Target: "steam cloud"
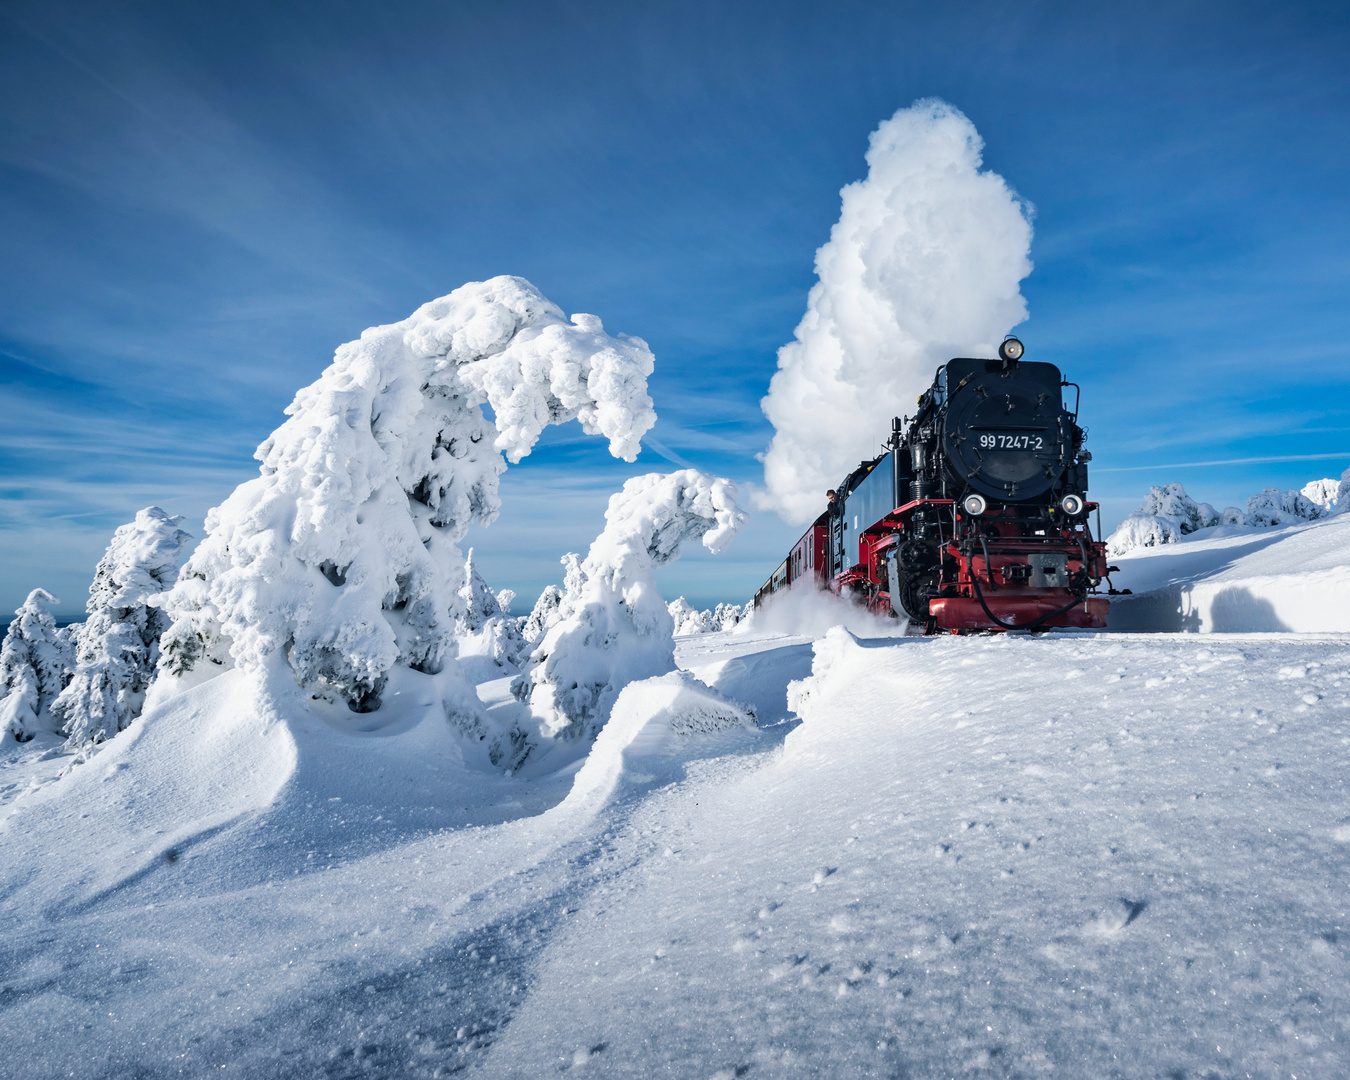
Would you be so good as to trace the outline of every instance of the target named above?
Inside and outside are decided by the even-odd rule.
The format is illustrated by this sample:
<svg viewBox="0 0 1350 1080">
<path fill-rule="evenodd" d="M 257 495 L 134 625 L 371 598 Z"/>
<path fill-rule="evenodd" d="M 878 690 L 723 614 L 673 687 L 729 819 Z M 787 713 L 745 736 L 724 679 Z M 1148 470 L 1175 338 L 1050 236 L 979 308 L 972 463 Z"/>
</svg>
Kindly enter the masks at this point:
<svg viewBox="0 0 1350 1080">
<path fill-rule="evenodd" d="M 824 493 L 862 459 L 874 457 L 890 429 L 890 419 L 910 411 L 938 365 L 957 355 L 991 355 L 1007 332 L 1028 316 L 1019 281 L 1031 272 L 1029 209 L 996 173 L 980 170 L 983 142 L 971 121 L 956 108 L 937 99 L 922 99 L 881 124 L 869 139 L 867 178 L 843 187 L 841 217 L 816 255 L 817 280 L 793 341 L 779 349 L 779 368 L 761 405 L 777 432 L 763 457 L 766 489 L 755 502 L 791 521 L 807 522 L 824 508 Z"/>
</svg>

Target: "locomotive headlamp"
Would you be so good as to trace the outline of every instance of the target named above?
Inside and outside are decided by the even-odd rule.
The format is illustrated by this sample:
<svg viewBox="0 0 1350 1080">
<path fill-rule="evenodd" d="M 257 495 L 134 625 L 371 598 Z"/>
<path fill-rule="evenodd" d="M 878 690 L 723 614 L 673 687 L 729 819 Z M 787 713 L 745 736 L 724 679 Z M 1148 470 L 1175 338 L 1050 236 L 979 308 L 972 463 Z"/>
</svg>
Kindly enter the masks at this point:
<svg viewBox="0 0 1350 1080">
<path fill-rule="evenodd" d="M 978 494 L 970 494 L 962 501 L 963 508 L 967 514 L 973 517 L 977 517 L 983 514 L 987 508 L 987 503 L 984 497 Z"/>
<path fill-rule="evenodd" d="M 1010 337 L 1003 342 L 999 348 L 999 355 L 1004 361 L 1015 362 L 1021 359 L 1024 353 L 1023 343 L 1015 337 Z"/>
<path fill-rule="evenodd" d="M 1083 498 L 1076 494 L 1071 493 L 1064 496 L 1060 501 L 1060 507 L 1067 516 L 1075 517 L 1082 513 L 1085 505 Z"/>
</svg>

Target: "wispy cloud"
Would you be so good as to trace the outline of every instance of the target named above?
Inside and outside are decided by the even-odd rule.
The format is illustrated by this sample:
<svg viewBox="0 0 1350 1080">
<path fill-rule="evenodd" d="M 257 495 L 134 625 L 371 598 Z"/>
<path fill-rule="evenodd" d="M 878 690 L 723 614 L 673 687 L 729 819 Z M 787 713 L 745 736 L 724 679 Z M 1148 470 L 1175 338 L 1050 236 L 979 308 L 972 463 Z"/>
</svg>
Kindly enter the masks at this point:
<svg viewBox="0 0 1350 1080">
<path fill-rule="evenodd" d="M 1257 456 L 1227 459 L 1127 466 L 1094 467 L 1095 473 L 1115 473 L 1145 471 L 1159 471 L 1172 469 L 1233 466 L 1327 460 L 1341 460 L 1350 462 L 1350 450 L 1326 453 L 1295 455 Z"/>
</svg>

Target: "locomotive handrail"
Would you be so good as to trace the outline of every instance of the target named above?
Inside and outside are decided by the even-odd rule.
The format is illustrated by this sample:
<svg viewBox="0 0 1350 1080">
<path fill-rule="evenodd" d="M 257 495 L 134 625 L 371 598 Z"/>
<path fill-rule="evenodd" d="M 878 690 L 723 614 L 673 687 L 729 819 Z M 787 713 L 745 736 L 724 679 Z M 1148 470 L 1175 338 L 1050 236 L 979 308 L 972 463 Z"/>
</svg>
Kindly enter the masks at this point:
<svg viewBox="0 0 1350 1080">
<path fill-rule="evenodd" d="M 1081 389 L 1078 383 L 1068 381 L 1061 381 L 1061 387 L 1072 386 L 1076 390 L 1075 407 L 1071 415 L 1074 422 L 1076 423 L 1081 401 Z"/>
</svg>

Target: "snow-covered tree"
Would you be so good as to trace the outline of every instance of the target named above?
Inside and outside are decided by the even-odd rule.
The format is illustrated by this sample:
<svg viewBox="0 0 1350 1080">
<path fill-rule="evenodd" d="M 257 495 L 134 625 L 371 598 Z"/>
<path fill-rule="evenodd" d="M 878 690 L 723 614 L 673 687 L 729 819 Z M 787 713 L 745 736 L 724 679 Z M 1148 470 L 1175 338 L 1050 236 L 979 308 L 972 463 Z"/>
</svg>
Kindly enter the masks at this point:
<svg viewBox="0 0 1350 1080">
<path fill-rule="evenodd" d="M 691 469 L 664 475 L 651 474 L 630 479 L 609 501 L 605 526 L 582 563 L 571 562 L 557 619 L 532 653 L 529 667 L 512 686 L 519 700 L 528 702 L 544 736 L 572 740 L 592 736 L 605 723 L 617 695 L 628 683 L 674 670 L 674 623 L 652 577 L 652 568 L 677 559 L 683 542 L 698 539 L 713 553 L 723 551 L 747 517 L 737 506 L 735 484 Z"/>
<path fill-rule="evenodd" d="M 72 745 L 101 742 L 123 730 L 139 715 L 147 688 L 155 674 L 160 651 L 159 639 L 171 623 L 165 612 L 147 602 L 173 585 L 182 549 L 192 536 L 179 527 L 184 519 L 153 506 L 140 511 L 134 521 L 118 528 L 96 569 L 86 607 L 88 617 L 79 635 L 74 676 L 50 708 Z"/>
<path fill-rule="evenodd" d="M 471 523 L 489 524 L 499 512 L 498 481 L 507 464 L 528 454 L 545 426 L 578 419 L 588 433 L 606 435 L 613 455 L 632 461 L 655 418 L 645 384 L 655 361 L 641 338 L 608 335 L 595 315 L 565 315 L 524 279 L 505 276 L 467 285 L 423 306 L 403 322 L 373 328 L 337 350 L 333 363 L 287 409 L 290 418 L 260 446 L 261 476 L 240 486 L 207 520 L 207 534 L 164 603 L 176 621 L 164 640 L 163 669 L 177 674 L 212 659 L 256 670 L 275 662 L 287 662 L 301 687 L 340 696 L 356 711 L 377 709 L 387 673 L 395 663 L 428 673 L 442 672 L 451 658 L 465 564 L 457 546 Z M 446 707 L 460 725 L 475 723 Z"/>
<path fill-rule="evenodd" d="M 1126 518 L 1107 540 L 1108 553 L 1115 557 L 1140 548 L 1179 542 L 1182 536 L 1227 521 L 1230 513 L 1227 509 L 1222 516 L 1208 503 L 1198 503 L 1187 495 L 1180 483 L 1175 482 L 1162 486 L 1152 486 L 1141 507 Z"/>
<path fill-rule="evenodd" d="M 474 558 L 474 549 L 470 548 L 465 563 L 465 580 L 458 593 L 462 609 L 461 624 L 467 632 L 477 632 L 490 619 L 503 614 L 498 598 L 477 569 Z"/>
<path fill-rule="evenodd" d="M 541 593 L 522 627 L 522 636 L 527 643 L 534 645 L 541 639 L 552 624 L 557 621 L 559 608 L 563 593 L 557 585 L 549 584 Z M 564 558 L 564 565 L 570 559 L 573 565 L 579 566 L 579 555 L 569 552 Z"/>
<path fill-rule="evenodd" d="M 1269 488 L 1248 498 L 1246 513 L 1248 523 L 1257 526 L 1277 526 L 1302 523 L 1329 515 L 1324 507 L 1301 492 Z"/>
<path fill-rule="evenodd" d="M 33 589 L 15 614 L 0 652 L 0 736 L 11 734 L 19 742 L 31 740 L 39 731 L 58 731 L 61 723 L 49 709 L 69 680 L 74 659 L 73 634 L 56 627 L 54 619 L 45 606 L 60 602 L 44 589 Z"/>
<path fill-rule="evenodd" d="M 462 613 L 459 617 L 460 637 L 460 656 L 475 655 L 490 657 L 498 666 L 515 668 L 529 650 L 520 632 L 519 620 L 512 618 L 502 606 L 501 598 L 506 595 L 508 604 L 514 593 L 505 589 L 498 594 L 490 588 L 476 567 L 473 548 L 469 550 L 465 565 L 465 582 L 458 593 L 462 606 Z"/>
<path fill-rule="evenodd" d="M 1350 469 L 1346 469 L 1340 480 L 1326 479 L 1311 481 L 1299 492 L 1269 488 L 1248 498 L 1246 511 L 1230 506 L 1219 515 L 1208 503 L 1195 503 L 1178 483 L 1152 487 L 1141 508 L 1126 518 L 1107 540 L 1108 555 L 1121 556 L 1137 549 L 1179 542 L 1183 536 L 1215 524 L 1266 527 L 1300 524 L 1333 516 L 1350 508 Z"/>
<path fill-rule="evenodd" d="M 728 603 L 719 603 L 713 611 L 712 620 L 714 630 L 723 631 L 729 631 L 741 622 L 748 612 L 739 605 Z"/>
<path fill-rule="evenodd" d="M 668 609 L 675 627 L 674 632 L 676 636 L 707 633 L 712 627 L 711 612 L 696 610 L 682 595 L 668 605 Z"/>
</svg>

